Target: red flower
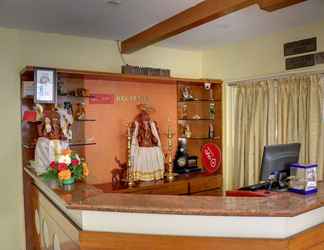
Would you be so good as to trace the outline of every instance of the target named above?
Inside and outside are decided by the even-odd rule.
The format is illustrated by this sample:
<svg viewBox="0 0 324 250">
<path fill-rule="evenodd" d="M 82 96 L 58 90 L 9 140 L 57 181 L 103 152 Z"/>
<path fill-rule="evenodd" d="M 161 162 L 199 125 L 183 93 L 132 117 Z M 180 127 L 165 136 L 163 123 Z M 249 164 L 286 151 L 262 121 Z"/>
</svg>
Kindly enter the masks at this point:
<svg viewBox="0 0 324 250">
<path fill-rule="evenodd" d="M 56 165 L 55 161 L 53 161 L 50 163 L 50 167 L 53 171 L 56 167 Z"/>
<path fill-rule="evenodd" d="M 77 159 L 73 159 L 71 162 L 72 166 L 78 166 L 79 165 L 79 161 Z"/>
<path fill-rule="evenodd" d="M 58 166 L 58 171 L 60 172 L 64 170 L 67 170 L 68 168 L 68 166 L 64 163 L 59 163 Z"/>
</svg>

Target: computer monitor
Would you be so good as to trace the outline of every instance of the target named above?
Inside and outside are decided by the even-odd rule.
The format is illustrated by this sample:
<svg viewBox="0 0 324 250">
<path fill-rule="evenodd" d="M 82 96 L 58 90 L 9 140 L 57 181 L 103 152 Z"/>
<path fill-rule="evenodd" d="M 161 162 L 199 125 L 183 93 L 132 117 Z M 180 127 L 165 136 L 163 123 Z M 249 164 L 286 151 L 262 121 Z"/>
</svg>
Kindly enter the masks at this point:
<svg viewBox="0 0 324 250">
<path fill-rule="evenodd" d="M 260 177 L 260 181 L 266 181 L 272 173 L 277 175 L 282 172 L 286 172 L 289 177 L 289 165 L 293 163 L 297 163 L 299 159 L 300 143 L 293 143 L 291 144 L 287 144 L 269 145 L 264 147 Z"/>
</svg>

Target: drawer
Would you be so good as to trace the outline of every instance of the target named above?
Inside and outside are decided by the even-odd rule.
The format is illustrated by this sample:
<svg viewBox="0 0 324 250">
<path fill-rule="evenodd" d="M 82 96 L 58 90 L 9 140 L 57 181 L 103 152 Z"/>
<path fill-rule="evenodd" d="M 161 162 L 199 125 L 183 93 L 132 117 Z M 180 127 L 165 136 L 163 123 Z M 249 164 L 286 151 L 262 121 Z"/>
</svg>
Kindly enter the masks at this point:
<svg viewBox="0 0 324 250">
<path fill-rule="evenodd" d="M 163 185 L 159 185 L 154 188 L 150 188 L 136 191 L 135 193 L 140 194 L 151 194 L 170 195 L 176 195 L 189 194 L 188 183 L 187 181 L 180 181 L 182 182 L 177 182 L 165 184 Z"/>
</svg>

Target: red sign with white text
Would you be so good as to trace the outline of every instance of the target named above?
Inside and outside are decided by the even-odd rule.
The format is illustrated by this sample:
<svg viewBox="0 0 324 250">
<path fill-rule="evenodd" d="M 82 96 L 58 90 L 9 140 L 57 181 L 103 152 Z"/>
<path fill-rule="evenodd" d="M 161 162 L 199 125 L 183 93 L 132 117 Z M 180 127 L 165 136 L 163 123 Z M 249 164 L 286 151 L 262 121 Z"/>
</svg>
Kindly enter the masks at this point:
<svg viewBox="0 0 324 250">
<path fill-rule="evenodd" d="M 222 160 L 221 150 L 220 149 L 217 145 L 210 143 L 203 145 L 201 149 L 202 157 L 202 162 L 203 166 L 207 171 L 207 172 L 211 174 L 216 172 L 219 168 Z"/>
<path fill-rule="evenodd" d="M 112 94 L 91 94 L 90 101 L 89 99 L 89 104 L 114 104 L 115 100 L 115 96 Z"/>
</svg>

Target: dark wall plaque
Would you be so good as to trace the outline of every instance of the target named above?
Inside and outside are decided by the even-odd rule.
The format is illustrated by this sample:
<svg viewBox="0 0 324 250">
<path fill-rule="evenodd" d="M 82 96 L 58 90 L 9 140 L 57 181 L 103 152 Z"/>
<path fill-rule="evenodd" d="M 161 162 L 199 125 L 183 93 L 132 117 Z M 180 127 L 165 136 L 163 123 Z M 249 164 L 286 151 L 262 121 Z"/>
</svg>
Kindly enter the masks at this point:
<svg viewBox="0 0 324 250">
<path fill-rule="evenodd" d="M 315 54 L 309 54 L 311 55 L 307 55 L 290 58 L 286 59 L 286 70 L 288 70 L 300 68 L 304 67 L 313 66 L 315 65 Z"/>
<path fill-rule="evenodd" d="M 324 52 L 320 52 L 320 53 L 315 54 L 315 63 L 318 64 L 324 64 Z"/>
<path fill-rule="evenodd" d="M 315 36 L 314 38 L 306 39 L 288 43 L 284 44 L 284 56 L 288 56 L 300 54 L 309 52 L 313 52 L 317 50 L 317 39 Z"/>
</svg>

